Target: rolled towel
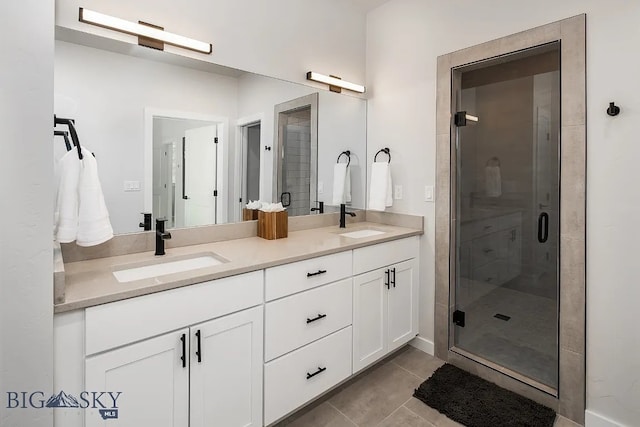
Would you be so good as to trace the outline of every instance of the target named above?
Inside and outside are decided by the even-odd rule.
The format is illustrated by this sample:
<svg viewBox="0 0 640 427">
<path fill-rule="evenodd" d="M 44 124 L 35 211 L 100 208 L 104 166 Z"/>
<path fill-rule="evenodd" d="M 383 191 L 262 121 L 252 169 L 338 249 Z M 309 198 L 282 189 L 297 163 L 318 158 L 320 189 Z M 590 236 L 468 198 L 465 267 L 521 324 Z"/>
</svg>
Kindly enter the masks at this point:
<svg viewBox="0 0 640 427">
<path fill-rule="evenodd" d="M 78 212 L 78 229 L 76 243 L 80 246 L 93 246 L 105 242 L 113 237 L 113 232 L 99 179 L 96 160 L 90 151 L 82 146 L 83 157 L 78 190 L 79 203 Z"/>
<path fill-rule="evenodd" d="M 347 173 L 349 172 L 348 170 L 347 163 L 334 163 L 333 186 L 333 190 L 332 205 L 338 205 L 343 204 L 347 202 L 346 185 L 348 178 Z M 349 187 L 350 190 L 350 184 Z"/>
<path fill-rule="evenodd" d="M 501 196 L 501 172 L 499 166 L 485 166 L 485 185 L 486 195 L 489 197 L 497 197 Z"/>
<path fill-rule="evenodd" d="M 71 150 L 64 155 L 58 162 L 59 177 L 54 218 L 54 223 L 55 227 L 54 234 L 58 242 L 63 243 L 68 243 L 72 242 L 76 239 L 78 227 L 78 188 L 81 166 L 81 162 L 75 149 Z"/>
<path fill-rule="evenodd" d="M 387 162 L 374 162 L 372 166 L 369 196 L 369 209 L 371 210 L 384 211 L 386 207 L 392 206 L 392 183 L 390 169 L 390 164 Z"/>
</svg>

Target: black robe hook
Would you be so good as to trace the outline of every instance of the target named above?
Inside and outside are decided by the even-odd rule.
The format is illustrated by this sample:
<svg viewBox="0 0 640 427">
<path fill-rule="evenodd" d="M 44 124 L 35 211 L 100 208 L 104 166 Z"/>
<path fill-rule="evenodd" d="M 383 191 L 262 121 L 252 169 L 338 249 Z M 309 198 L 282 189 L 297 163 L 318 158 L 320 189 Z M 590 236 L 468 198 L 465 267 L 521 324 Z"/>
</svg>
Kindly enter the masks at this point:
<svg viewBox="0 0 640 427">
<path fill-rule="evenodd" d="M 620 107 L 616 106 L 614 102 L 610 102 L 609 104 L 609 108 L 606 111 L 609 116 L 615 116 L 619 114 L 620 112 Z"/>
</svg>

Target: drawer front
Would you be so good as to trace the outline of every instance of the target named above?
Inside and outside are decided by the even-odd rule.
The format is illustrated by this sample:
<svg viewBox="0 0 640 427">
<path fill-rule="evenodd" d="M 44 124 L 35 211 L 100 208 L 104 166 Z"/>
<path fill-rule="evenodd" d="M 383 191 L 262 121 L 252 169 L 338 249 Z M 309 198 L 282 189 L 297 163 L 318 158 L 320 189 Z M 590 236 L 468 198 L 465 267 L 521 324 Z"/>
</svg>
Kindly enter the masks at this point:
<svg viewBox="0 0 640 427">
<path fill-rule="evenodd" d="M 257 305 L 263 303 L 263 275 L 261 270 L 193 285 L 88 308 L 85 313 L 86 327 L 86 356 L 161 334 Z"/>
<path fill-rule="evenodd" d="M 491 285 L 496 286 L 500 284 L 500 279 L 503 274 L 500 270 L 504 267 L 500 261 L 494 261 L 473 270 L 473 279 L 474 281 L 483 283 L 487 285 Z"/>
<path fill-rule="evenodd" d="M 461 234 L 462 234 L 461 239 L 465 241 L 471 239 L 491 233 L 495 232 L 500 229 L 498 218 L 487 218 L 462 225 Z"/>
<path fill-rule="evenodd" d="M 417 257 L 419 248 L 418 236 L 411 237 L 361 248 L 353 250 L 353 274 L 355 275 L 370 271 L 389 265 L 413 258 Z"/>
<path fill-rule="evenodd" d="M 347 326 L 352 323 L 352 278 L 341 281 L 268 303 L 265 309 L 265 361 L 269 361 L 279 356 L 332 333 Z"/>
<path fill-rule="evenodd" d="M 352 251 L 346 251 L 335 254 L 315 258 L 271 268 L 265 269 L 265 299 L 269 301 L 303 291 L 307 290 L 348 277 L 352 275 Z"/>
<path fill-rule="evenodd" d="M 474 269 L 495 260 L 498 256 L 500 239 L 499 238 L 499 233 L 493 233 L 488 235 L 474 239 L 472 242 L 472 265 Z"/>
<path fill-rule="evenodd" d="M 265 426 L 272 423 L 350 376 L 352 372 L 351 364 L 352 346 L 352 327 L 348 327 L 331 335 L 266 364 L 265 371 L 264 397 L 265 401 Z"/>
</svg>

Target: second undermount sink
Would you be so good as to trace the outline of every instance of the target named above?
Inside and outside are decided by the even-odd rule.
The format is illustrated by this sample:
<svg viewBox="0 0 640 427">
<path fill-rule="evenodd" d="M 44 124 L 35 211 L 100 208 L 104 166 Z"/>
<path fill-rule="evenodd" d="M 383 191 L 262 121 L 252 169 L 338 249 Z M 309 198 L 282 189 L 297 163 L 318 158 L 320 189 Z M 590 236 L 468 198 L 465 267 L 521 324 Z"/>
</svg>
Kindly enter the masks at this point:
<svg viewBox="0 0 640 427">
<path fill-rule="evenodd" d="M 219 265 L 229 261 L 213 253 L 201 253 L 188 256 L 171 258 L 166 260 L 162 259 L 154 260 L 148 263 L 122 266 L 117 267 L 113 272 L 114 277 L 121 283 L 145 279 L 194 270 Z"/>
<path fill-rule="evenodd" d="M 351 238 L 363 238 L 375 236 L 378 235 L 386 233 L 383 231 L 378 230 L 374 229 L 359 229 L 361 230 L 357 230 L 349 232 L 344 233 L 340 233 L 341 236 Z"/>
</svg>

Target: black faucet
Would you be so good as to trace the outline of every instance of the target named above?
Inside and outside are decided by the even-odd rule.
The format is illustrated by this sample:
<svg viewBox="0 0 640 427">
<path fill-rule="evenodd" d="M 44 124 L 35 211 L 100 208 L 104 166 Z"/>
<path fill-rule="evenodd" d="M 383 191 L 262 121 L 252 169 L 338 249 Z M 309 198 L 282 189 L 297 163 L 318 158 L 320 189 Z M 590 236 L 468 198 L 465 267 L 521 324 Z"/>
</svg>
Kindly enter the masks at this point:
<svg viewBox="0 0 640 427">
<path fill-rule="evenodd" d="M 166 217 L 161 219 L 156 219 L 156 244 L 155 255 L 157 256 L 161 255 L 165 255 L 164 240 L 171 239 L 171 234 L 165 231 L 165 222 L 167 221 Z"/>
<path fill-rule="evenodd" d="M 143 228 L 146 232 L 147 231 L 151 230 L 152 226 L 152 214 L 150 213 L 142 213 L 144 217 L 144 221 L 140 223 L 139 222 L 139 227 Z"/>
<path fill-rule="evenodd" d="M 347 212 L 346 209 L 346 205 L 341 203 L 340 208 L 340 223 L 339 227 L 341 228 L 345 228 L 346 227 L 345 223 L 345 219 L 346 215 L 351 215 L 349 216 L 354 217 L 357 215 L 353 212 Z"/>
<path fill-rule="evenodd" d="M 320 215 L 324 213 L 324 202 L 322 201 L 318 201 L 318 207 L 311 208 L 311 212 L 318 211 Z"/>
</svg>

